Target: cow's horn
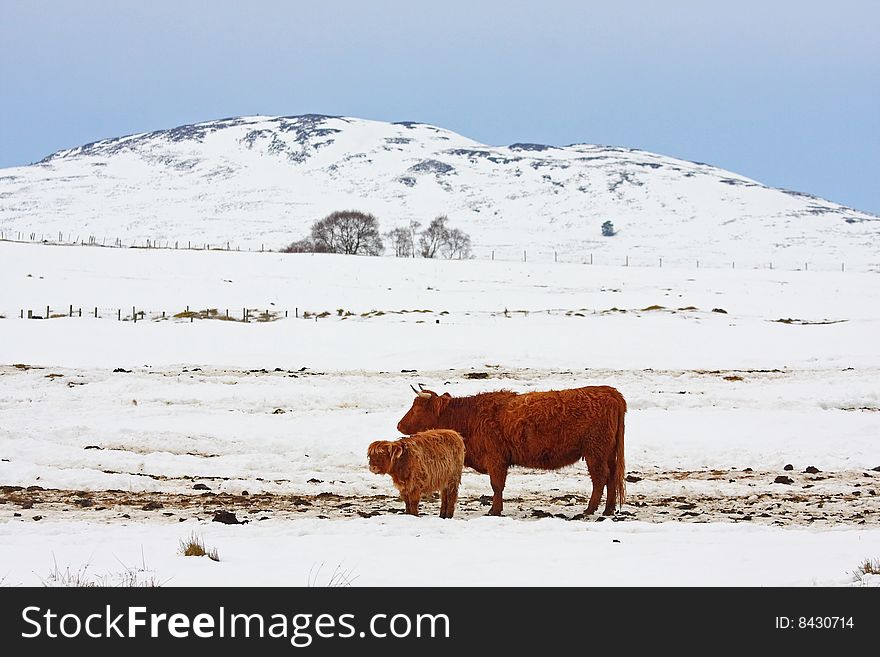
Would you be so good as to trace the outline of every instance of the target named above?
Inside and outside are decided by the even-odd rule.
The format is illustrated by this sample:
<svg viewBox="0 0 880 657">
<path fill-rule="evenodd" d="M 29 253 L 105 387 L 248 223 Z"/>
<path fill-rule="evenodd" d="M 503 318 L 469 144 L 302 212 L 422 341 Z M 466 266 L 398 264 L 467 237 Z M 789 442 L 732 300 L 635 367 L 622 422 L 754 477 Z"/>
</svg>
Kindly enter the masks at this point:
<svg viewBox="0 0 880 657">
<path fill-rule="evenodd" d="M 432 393 L 423 391 L 423 384 L 419 383 L 419 389 L 416 389 L 411 383 L 411 389 L 415 392 L 418 397 L 423 398 L 430 398 Z"/>
<path fill-rule="evenodd" d="M 424 390 L 424 384 L 420 383 L 419 384 L 418 383 L 419 387 L 420 390 Z"/>
</svg>

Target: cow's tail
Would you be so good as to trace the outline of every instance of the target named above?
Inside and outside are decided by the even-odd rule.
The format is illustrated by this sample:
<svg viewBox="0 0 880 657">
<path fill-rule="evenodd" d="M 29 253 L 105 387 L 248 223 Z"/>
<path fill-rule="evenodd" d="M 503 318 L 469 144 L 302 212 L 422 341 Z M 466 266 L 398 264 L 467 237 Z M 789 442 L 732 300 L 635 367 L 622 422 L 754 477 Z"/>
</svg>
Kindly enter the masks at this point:
<svg viewBox="0 0 880 657">
<path fill-rule="evenodd" d="M 615 446 L 614 469 L 609 473 L 616 495 L 616 501 L 618 506 L 622 506 L 625 500 L 625 478 L 626 474 L 624 448 L 625 417 L 626 409 L 626 401 L 621 397 L 618 411 L 617 426 L 615 440 Z"/>
</svg>

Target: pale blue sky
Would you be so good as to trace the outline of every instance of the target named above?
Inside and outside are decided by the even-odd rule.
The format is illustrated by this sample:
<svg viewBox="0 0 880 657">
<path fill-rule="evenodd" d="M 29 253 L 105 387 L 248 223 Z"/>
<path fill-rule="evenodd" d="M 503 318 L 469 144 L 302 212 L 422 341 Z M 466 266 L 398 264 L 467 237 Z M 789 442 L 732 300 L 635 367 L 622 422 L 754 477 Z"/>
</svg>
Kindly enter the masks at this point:
<svg viewBox="0 0 880 657">
<path fill-rule="evenodd" d="M 501 2 L 472 0 L 423 3 L 413 1 L 228 2 L 152 0 L 148 2 L 0 0 L 0 167 L 30 163 L 60 149 L 107 137 L 242 114 L 341 114 L 381 120 L 413 120 L 436 124 L 489 144 L 586 142 L 633 147 L 721 166 L 771 185 L 808 192 L 880 214 L 880 4 L 871 0 L 714 2 L 681 0 Z"/>
</svg>

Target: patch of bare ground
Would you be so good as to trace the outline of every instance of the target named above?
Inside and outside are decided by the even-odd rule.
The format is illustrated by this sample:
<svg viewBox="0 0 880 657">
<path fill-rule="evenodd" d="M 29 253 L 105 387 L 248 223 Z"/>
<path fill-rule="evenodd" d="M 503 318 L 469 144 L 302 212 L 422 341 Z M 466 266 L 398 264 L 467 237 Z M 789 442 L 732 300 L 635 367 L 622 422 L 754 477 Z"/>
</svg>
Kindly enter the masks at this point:
<svg viewBox="0 0 880 657">
<path fill-rule="evenodd" d="M 626 504 L 611 518 L 583 515 L 589 496 L 589 489 L 570 492 L 555 490 L 506 497 L 504 516 L 526 519 L 552 517 L 566 520 L 672 522 L 722 522 L 785 526 L 880 525 L 880 473 L 868 470 L 851 470 L 834 472 L 790 471 L 784 476 L 767 470 L 755 471 L 749 468 L 724 470 L 629 472 Z M 88 491 L 45 489 L 38 487 L 0 486 L 0 520 L 34 522 L 36 518 L 81 519 L 112 523 L 133 520 L 151 520 L 173 522 L 214 520 L 219 512 L 233 513 L 240 524 L 300 518 L 338 519 L 403 514 L 403 503 L 393 495 L 350 496 L 327 492 L 305 495 L 268 493 L 248 494 L 216 493 L 199 488 L 189 493 L 155 492 L 134 492 L 118 490 Z M 460 497 L 455 517 L 468 518 L 484 514 L 491 503 L 491 495 Z M 439 501 L 435 496 L 427 498 L 421 512 L 425 515 L 438 515 Z"/>
</svg>

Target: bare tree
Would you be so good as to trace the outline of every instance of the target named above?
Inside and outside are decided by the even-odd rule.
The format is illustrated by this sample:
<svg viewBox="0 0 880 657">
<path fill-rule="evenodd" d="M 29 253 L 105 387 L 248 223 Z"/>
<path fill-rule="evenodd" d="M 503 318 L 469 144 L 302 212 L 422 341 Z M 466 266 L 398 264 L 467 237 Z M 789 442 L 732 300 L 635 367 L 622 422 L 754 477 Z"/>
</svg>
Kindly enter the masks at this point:
<svg viewBox="0 0 880 657">
<path fill-rule="evenodd" d="M 447 231 L 443 242 L 441 246 L 441 252 L 445 258 L 450 259 L 456 258 L 460 259 L 470 257 L 471 253 L 471 241 L 470 237 L 458 228 L 454 228 Z"/>
<path fill-rule="evenodd" d="M 412 235 L 408 227 L 396 227 L 385 234 L 386 237 L 394 251 L 395 257 L 412 257 L 413 245 Z"/>
<path fill-rule="evenodd" d="M 422 232 L 419 241 L 419 254 L 425 258 L 434 258 L 437 254 L 446 239 L 448 231 L 446 225 L 449 218 L 445 215 L 440 215 L 433 219 L 426 229 Z"/>
<path fill-rule="evenodd" d="M 351 210 L 346 211 L 337 211 L 315 222 L 311 229 L 311 238 L 317 248 L 322 248 L 329 252 L 347 254 L 380 255 L 384 249 L 384 245 L 380 236 L 376 217 L 371 214 Z"/>
<path fill-rule="evenodd" d="M 414 220 L 410 220 L 408 228 L 410 233 L 410 250 L 411 248 L 410 256 L 414 258 L 416 255 L 416 244 L 417 242 L 416 237 L 418 233 L 418 230 L 421 226 L 421 222 Z"/>
<path fill-rule="evenodd" d="M 281 253 L 323 253 L 328 252 L 326 248 L 323 244 L 316 244 L 311 238 L 305 238 L 294 242 L 281 249 Z"/>
<path fill-rule="evenodd" d="M 407 226 L 399 226 L 386 233 L 385 236 L 391 244 L 394 250 L 396 257 L 415 257 L 418 230 L 421 225 L 420 221 L 411 220 Z"/>
</svg>

